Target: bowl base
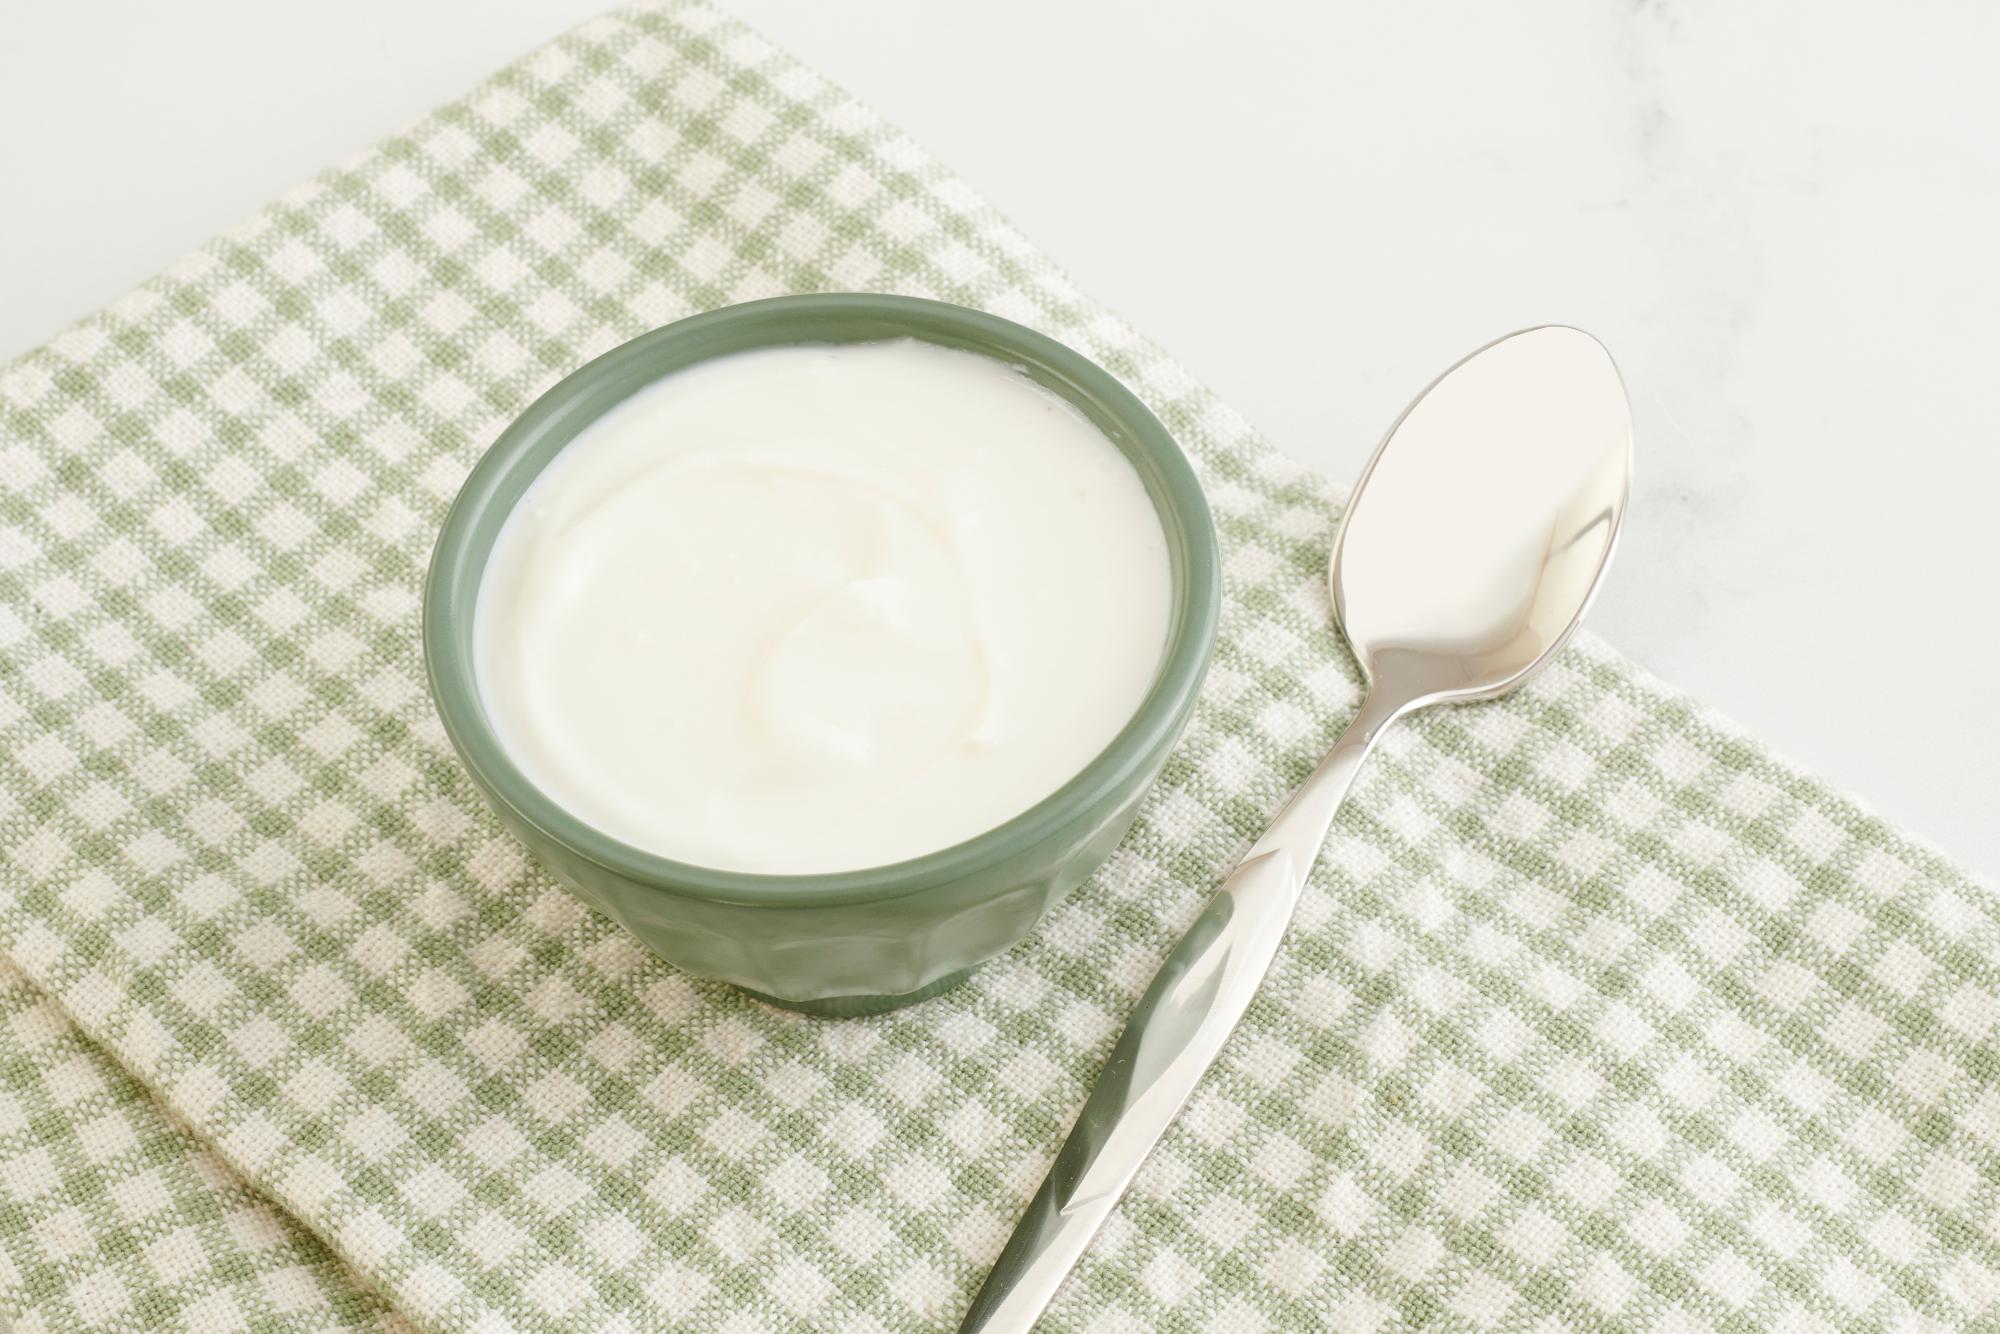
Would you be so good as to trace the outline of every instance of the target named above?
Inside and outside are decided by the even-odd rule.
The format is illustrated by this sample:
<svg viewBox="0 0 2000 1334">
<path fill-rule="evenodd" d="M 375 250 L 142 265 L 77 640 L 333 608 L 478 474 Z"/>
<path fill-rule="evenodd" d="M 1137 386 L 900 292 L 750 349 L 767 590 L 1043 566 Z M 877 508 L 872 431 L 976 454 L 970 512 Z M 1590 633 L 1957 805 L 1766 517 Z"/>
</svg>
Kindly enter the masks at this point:
<svg viewBox="0 0 2000 1334">
<path fill-rule="evenodd" d="M 771 1005 L 808 1014 L 827 1017 L 857 1017 L 878 1014 L 904 1007 L 931 998 L 955 987 L 967 980 L 976 969 L 976 965 L 947 975 L 911 992 L 886 996 L 852 995 L 820 999 L 796 1000 L 777 997 L 748 988 L 738 988 L 754 998 Z"/>
</svg>

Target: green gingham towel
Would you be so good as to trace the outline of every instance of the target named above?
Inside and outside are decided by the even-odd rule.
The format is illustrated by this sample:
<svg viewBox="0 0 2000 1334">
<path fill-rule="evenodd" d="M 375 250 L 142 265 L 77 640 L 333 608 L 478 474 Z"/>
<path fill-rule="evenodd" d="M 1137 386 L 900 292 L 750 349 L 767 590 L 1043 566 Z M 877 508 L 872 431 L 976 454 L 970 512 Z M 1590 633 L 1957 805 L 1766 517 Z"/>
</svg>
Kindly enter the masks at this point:
<svg viewBox="0 0 2000 1334">
<path fill-rule="evenodd" d="M 870 112 L 704 8 L 621 11 L 556 42 L 362 158 L 321 177 L 0 375 L 0 989 L 0 1293 L 21 1331 L 422 1326 L 447 1330 L 917 1331 L 950 1326 L 1041 1175 L 1125 1014 L 1166 948 L 1356 704 L 1356 674 L 1330 625 L 1322 574 L 1337 499 L 1119 321 L 1090 304 L 979 200 Z M 2000 903 L 1990 891 L 1585 639 L 1509 701 L 1430 713 L 1393 734 L 1342 814 L 1276 970 L 1240 1033 L 1050 1314 L 1050 1330 L 2000 1328 Z M 789 291 L 865 288 L 944 296 L 1034 324 L 1110 366 L 1149 402 L 1197 460 L 1224 539 L 1228 601 L 1214 671 L 1194 725 L 1122 849 L 1024 944 L 942 999 L 874 1020 L 814 1021 L 674 973 L 558 889 L 487 816 L 440 735 L 419 673 L 418 584 L 442 512 L 476 454 L 541 389 L 595 352 L 697 309 Z"/>
</svg>

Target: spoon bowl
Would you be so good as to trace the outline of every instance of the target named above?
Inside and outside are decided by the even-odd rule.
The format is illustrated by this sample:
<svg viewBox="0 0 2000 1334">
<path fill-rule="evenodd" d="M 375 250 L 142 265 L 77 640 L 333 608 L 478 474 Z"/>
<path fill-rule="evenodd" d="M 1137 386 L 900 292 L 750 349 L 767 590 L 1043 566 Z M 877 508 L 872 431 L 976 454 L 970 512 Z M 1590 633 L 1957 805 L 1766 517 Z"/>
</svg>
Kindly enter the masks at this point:
<svg viewBox="0 0 2000 1334">
<path fill-rule="evenodd" d="M 1513 688 L 1557 652 L 1577 625 L 1602 581 L 1630 494 L 1631 426 L 1624 388 L 1609 354 L 1593 336 L 1565 326 L 1544 326 L 1513 334 L 1476 351 L 1440 376 L 1399 418 L 1364 469 L 1335 540 L 1329 578 L 1334 613 L 1371 687 L 1392 688 L 1408 704 L 1489 698 Z"/>
</svg>

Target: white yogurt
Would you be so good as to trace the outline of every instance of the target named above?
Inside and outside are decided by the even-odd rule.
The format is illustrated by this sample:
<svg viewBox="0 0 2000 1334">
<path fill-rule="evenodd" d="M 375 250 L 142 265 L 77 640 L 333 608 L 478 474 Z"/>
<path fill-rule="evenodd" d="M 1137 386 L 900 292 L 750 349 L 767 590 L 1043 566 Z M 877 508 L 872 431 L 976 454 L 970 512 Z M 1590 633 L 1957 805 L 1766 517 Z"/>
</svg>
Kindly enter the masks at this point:
<svg viewBox="0 0 2000 1334">
<path fill-rule="evenodd" d="M 483 701 L 502 744 L 531 781 L 581 819 L 639 848 L 710 867 L 768 873 L 825 872 L 889 864 L 957 843 L 1016 816 L 1074 775 L 1132 718 L 1164 651 L 1171 590 L 1165 535 L 1139 477 L 1118 449 L 1069 403 L 998 360 L 913 340 L 764 350 L 725 357 L 663 378 L 583 431 L 530 487 L 496 541 L 476 605 L 475 665 Z"/>
</svg>

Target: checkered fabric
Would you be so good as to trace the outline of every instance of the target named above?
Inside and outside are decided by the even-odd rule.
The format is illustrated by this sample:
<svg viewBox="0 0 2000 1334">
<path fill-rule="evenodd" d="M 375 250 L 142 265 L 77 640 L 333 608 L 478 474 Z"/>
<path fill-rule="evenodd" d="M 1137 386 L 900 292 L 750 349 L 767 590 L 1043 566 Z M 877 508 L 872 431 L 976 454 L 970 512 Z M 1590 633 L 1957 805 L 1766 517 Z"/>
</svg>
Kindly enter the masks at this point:
<svg viewBox="0 0 2000 1334">
<path fill-rule="evenodd" d="M 0 960 L 0 1022 L 6 1025 L 4 1060 L 0 1060 L 0 1162 L 5 1162 L 0 1279 L 15 1334 L 70 1329 L 139 1334 L 171 1328 L 307 1331 L 368 1328 L 386 1334 L 412 1330 L 313 1234 L 273 1207 L 209 1149 L 187 1133 L 142 1085 L 82 1035 L 58 1005 Z"/>
<path fill-rule="evenodd" d="M 0 953 L 0 1290 L 23 1329 L 311 1327 L 386 1321 L 450 1330 L 920 1331 L 949 1326 L 997 1251 L 1156 961 L 1356 704 L 1357 676 L 1330 623 L 1321 574 L 1338 500 L 1122 323 L 1089 303 L 969 191 L 866 109 L 708 9 L 648 6 L 592 22 L 355 161 L 310 183 L 0 375 Z M 1394 731 L 1343 811 L 1275 972 L 1249 1019 L 1048 1317 L 1050 1330 L 2000 1328 L 2000 905 L 1993 893 L 1585 638 L 1530 688 L 1501 703 L 1436 711 Z M 418 592 L 433 532 L 472 459 L 536 393 L 595 352 L 692 311 L 787 291 L 870 288 L 936 295 L 1032 323 L 1102 361 L 1148 401 L 1197 460 L 1225 543 L 1227 603 L 1214 671 L 1196 720 L 1124 846 L 1030 940 L 942 999 L 873 1020 L 815 1021 L 672 972 L 554 886 L 486 814 L 435 724 L 419 671 Z"/>
</svg>

